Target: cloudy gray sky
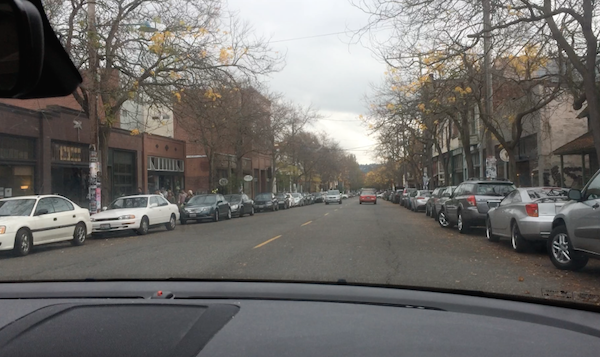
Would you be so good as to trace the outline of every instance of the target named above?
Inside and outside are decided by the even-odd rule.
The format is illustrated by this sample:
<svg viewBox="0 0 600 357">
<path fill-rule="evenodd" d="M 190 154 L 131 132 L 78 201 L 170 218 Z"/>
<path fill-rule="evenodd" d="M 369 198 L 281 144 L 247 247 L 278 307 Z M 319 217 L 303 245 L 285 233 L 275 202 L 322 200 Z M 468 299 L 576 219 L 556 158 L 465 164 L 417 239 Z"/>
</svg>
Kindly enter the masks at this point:
<svg viewBox="0 0 600 357">
<path fill-rule="evenodd" d="M 369 50 L 360 45 L 348 45 L 350 34 L 297 39 L 303 37 L 342 32 L 358 28 L 366 23 L 367 19 L 364 13 L 350 5 L 349 0 L 228 0 L 229 10 L 238 11 L 241 18 L 250 22 L 258 33 L 271 37 L 273 49 L 287 54 L 285 70 L 273 75 L 269 82 L 273 91 L 282 93 L 289 99 L 304 105 L 312 104 L 325 118 L 314 125 L 310 130 L 317 131 L 325 131 L 345 149 L 356 155 L 359 163 L 371 163 L 376 160 L 370 150 L 375 142 L 373 138 L 368 136 L 366 129 L 358 120 L 358 116 L 366 112 L 363 96 L 369 92 L 369 83 L 377 83 L 382 77 L 386 67 L 374 58 Z"/>
</svg>

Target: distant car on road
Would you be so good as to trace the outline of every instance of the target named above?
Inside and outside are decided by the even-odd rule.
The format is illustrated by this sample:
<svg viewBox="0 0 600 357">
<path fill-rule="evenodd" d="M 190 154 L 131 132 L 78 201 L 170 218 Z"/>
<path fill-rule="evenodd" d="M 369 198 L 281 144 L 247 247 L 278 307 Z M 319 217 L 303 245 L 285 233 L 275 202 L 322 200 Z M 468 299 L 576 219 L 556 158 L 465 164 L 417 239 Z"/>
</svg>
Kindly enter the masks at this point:
<svg viewBox="0 0 600 357">
<path fill-rule="evenodd" d="M 504 199 L 496 201 L 488 200 L 489 211 L 487 215 L 486 228 L 486 238 L 491 241 L 498 241 L 500 237 L 507 237 L 511 239 L 511 247 L 517 252 L 524 252 L 532 242 L 545 242 L 551 232 L 553 219 L 567 201 L 568 190 L 556 187 L 533 187 L 531 188 L 518 188 L 510 193 Z"/>
<path fill-rule="evenodd" d="M 317 203 L 323 203 L 324 201 L 324 194 L 322 192 L 318 192 L 313 195 L 315 195 L 314 202 Z"/>
<path fill-rule="evenodd" d="M 229 202 L 233 216 L 242 217 L 246 214 L 254 215 L 255 211 L 254 205 L 254 201 L 249 198 L 246 194 L 231 194 L 224 197 Z"/>
<path fill-rule="evenodd" d="M 74 245 L 82 245 L 93 230 L 89 211 L 80 207 L 76 204 L 64 197 L 55 195 L 38 195 L 36 196 L 24 196 L 0 199 L 0 250 L 12 250 L 16 256 L 23 256 L 29 254 L 34 246 L 50 243 L 65 241 L 70 241 Z"/>
<path fill-rule="evenodd" d="M 229 203 L 222 194 L 203 194 L 192 197 L 185 205 L 182 210 L 180 220 L 182 224 L 186 224 L 189 221 L 194 220 L 198 222 L 204 220 L 210 219 L 216 222 L 222 218 L 231 219 L 232 215 L 232 211 Z"/>
<path fill-rule="evenodd" d="M 283 193 L 278 193 L 274 196 L 277 200 L 279 209 L 286 209 L 290 208 L 291 204 L 291 197 L 289 194 Z"/>
<path fill-rule="evenodd" d="M 427 203 L 427 201 L 431 195 L 432 191 L 428 190 L 417 190 L 413 197 L 411 195 L 410 208 L 412 211 L 416 212 L 420 210 L 425 210 L 425 207 Z"/>
<path fill-rule="evenodd" d="M 266 193 L 261 193 L 257 194 L 254 200 L 256 212 L 264 211 L 268 210 L 275 211 L 279 210 L 279 201 L 273 193 L 268 192 Z"/>
<path fill-rule="evenodd" d="M 348 194 L 342 194 L 341 197 L 342 195 L 342 199 L 348 199 L 349 198 Z"/>
<path fill-rule="evenodd" d="M 488 210 L 489 212 L 488 200 L 496 200 L 505 196 L 516 189 L 512 182 L 504 181 L 469 180 L 460 184 L 454 191 L 450 199 L 446 201 L 438 215 L 438 221 L 441 227 L 448 227 L 456 224 L 460 233 L 464 233 L 468 232 L 471 226 L 485 226 Z"/>
<path fill-rule="evenodd" d="M 377 204 L 377 197 L 374 189 L 364 188 L 366 189 L 362 189 L 362 190 L 359 197 L 359 204 L 365 203 L 367 202 L 375 204 Z"/>
<path fill-rule="evenodd" d="M 600 169 L 590 180 L 583 190 L 571 189 L 568 194 L 569 200 L 556 215 L 552 223 L 552 231 L 547 242 L 548 253 L 553 264 L 560 269 L 576 270 L 584 267 L 588 261 L 588 257 L 600 258 Z"/>
<path fill-rule="evenodd" d="M 342 200 L 340 191 L 338 190 L 329 190 L 325 198 L 325 202 L 326 204 L 333 203 L 337 203 L 342 204 Z"/>
<path fill-rule="evenodd" d="M 414 192 L 418 189 L 414 188 L 405 188 L 401 190 L 400 191 L 398 200 L 393 203 L 398 203 L 402 206 L 408 208 L 409 198 L 410 193 Z M 397 190 L 396 193 L 394 197 L 398 194 Z"/>
<path fill-rule="evenodd" d="M 301 194 L 296 192 L 291 194 L 292 198 L 292 207 L 296 207 L 303 206 L 304 204 L 303 198 Z"/>
</svg>

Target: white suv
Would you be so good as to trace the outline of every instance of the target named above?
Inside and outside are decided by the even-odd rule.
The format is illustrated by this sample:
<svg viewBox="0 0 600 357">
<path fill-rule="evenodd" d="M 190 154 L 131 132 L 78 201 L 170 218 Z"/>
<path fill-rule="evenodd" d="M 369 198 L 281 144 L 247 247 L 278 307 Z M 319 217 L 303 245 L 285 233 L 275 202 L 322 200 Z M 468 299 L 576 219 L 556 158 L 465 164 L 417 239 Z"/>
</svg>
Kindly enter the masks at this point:
<svg viewBox="0 0 600 357">
<path fill-rule="evenodd" d="M 329 190 L 325 198 L 325 203 L 327 204 L 335 202 L 336 203 L 342 204 L 342 200 L 340 191 L 338 190 Z"/>
</svg>

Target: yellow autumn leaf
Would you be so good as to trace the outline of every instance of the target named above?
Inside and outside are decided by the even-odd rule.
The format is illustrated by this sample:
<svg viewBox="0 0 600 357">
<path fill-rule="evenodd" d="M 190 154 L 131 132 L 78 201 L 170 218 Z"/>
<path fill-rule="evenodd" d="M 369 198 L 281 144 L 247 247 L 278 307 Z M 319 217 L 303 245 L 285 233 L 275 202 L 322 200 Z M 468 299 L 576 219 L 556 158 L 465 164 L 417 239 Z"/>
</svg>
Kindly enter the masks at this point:
<svg viewBox="0 0 600 357">
<path fill-rule="evenodd" d="M 130 134 L 131 136 L 135 136 L 140 134 L 140 132 L 137 128 L 132 130 L 131 129 Z"/>
</svg>

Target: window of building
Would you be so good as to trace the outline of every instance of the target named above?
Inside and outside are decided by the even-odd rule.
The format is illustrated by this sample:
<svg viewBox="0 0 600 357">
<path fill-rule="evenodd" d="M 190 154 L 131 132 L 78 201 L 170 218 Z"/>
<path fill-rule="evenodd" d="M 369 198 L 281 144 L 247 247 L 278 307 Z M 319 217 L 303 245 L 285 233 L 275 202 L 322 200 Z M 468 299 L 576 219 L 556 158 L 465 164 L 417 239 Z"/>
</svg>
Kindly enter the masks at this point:
<svg viewBox="0 0 600 357">
<path fill-rule="evenodd" d="M 5 135 L 0 135 L 0 160 L 36 160 L 35 147 L 35 139 L 9 136 Z"/>
</svg>

